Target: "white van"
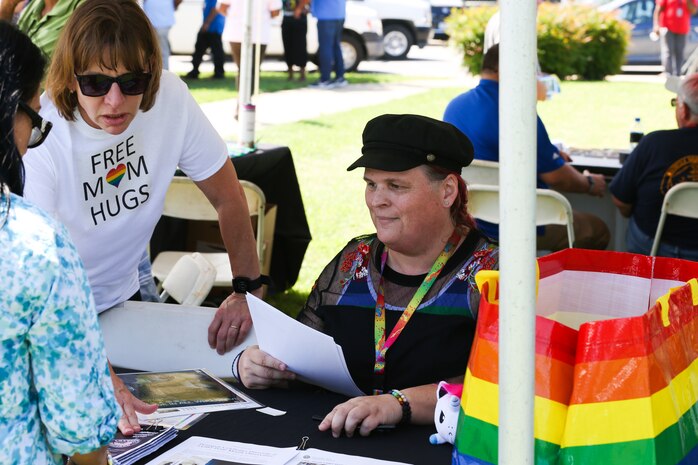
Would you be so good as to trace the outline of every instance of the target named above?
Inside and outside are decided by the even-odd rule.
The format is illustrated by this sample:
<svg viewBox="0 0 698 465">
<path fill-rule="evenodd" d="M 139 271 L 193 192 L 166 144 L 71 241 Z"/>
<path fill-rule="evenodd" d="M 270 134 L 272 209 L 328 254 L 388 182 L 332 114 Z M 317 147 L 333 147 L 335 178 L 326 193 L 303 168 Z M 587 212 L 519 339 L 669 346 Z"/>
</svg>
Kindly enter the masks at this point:
<svg viewBox="0 0 698 465">
<path fill-rule="evenodd" d="M 392 59 L 404 59 L 413 45 L 423 48 L 431 37 L 432 25 L 432 15 L 430 3 L 426 0 L 349 0 L 346 5 L 353 3 L 365 5 L 376 10 L 382 22 L 384 36 L 383 41 L 385 58 Z"/>
<path fill-rule="evenodd" d="M 383 55 L 383 33 L 381 21 L 376 11 L 358 2 L 348 1 L 346 8 L 346 14 L 341 45 L 346 71 L 355 71 L 362 60 L 378 58 Z M 183 0 L 176 11 L 176 21 L 169 34 L 170 45 L 173 54 L 193 54 L 197 34 L 202 23 L 203 0 Z M 272 20 L 271 40 L 267 47 L 267 56 L 283 56 L 283 45 L 281 37 L 281 28 L 282 14 Z M 307 48 L 311 59 L 315 56 L 318 47 L 317 38 L 316 19 L 308 14 Z M 229 44 L 224 43 L 224 50 L 230 55 Z"/>
</svg>

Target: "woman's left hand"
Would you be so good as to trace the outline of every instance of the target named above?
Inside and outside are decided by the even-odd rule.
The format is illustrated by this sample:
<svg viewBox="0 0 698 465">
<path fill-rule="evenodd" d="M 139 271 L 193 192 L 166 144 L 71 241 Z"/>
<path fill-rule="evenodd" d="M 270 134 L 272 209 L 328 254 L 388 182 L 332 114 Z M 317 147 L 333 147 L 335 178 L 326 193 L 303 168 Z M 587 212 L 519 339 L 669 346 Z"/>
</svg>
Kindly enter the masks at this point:
<svg viewBox="0 0 698 465">
<path fill-rule="evenodd" d="M 333 437 L 338 438 L 343 430 L 349 438 L 357 432 L 362 436 L 367 436 L 380 425 L 396 425 L 402 420 L 402 408 L 399 402 L 391 394 L 382 394 L 384 395 L 356 397 L 336 406 L 322 421 L 318 427 L 320 431 L 326 431 L 331 429 Z"/>
</svg>

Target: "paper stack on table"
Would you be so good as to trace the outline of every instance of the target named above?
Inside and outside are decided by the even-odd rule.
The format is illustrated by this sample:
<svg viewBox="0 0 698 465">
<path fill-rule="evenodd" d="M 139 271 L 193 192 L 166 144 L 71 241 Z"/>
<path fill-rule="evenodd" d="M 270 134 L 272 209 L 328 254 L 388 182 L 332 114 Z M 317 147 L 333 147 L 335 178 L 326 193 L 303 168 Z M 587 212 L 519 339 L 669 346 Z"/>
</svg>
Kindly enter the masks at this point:
<svg viewBox="0 0 698 465">
<path fill-rule="evenodd" d="M 283 362 L 303 381 L 351 397 L 365 395 L 356 385 L 349 372 L 341 347 L 334 342 L 333 338 L 303 324 L 292 318 L 258 298 L 248 293 L 247 300 L 260 349 Z"/>
<path fill-rule="evenodd" d="M 174 428 L 166 428 L 155 426 L 149 426 L 143 425 L 142 431 L 129 437 L 124 436 L 118 431 L 114 440 L 109 444 L 108 449 L 113 459 L 115 465 L 130 465 L 145 456 L 150 454 L 164 445 L 175 437 L 178 431 Z"/>
</svg>

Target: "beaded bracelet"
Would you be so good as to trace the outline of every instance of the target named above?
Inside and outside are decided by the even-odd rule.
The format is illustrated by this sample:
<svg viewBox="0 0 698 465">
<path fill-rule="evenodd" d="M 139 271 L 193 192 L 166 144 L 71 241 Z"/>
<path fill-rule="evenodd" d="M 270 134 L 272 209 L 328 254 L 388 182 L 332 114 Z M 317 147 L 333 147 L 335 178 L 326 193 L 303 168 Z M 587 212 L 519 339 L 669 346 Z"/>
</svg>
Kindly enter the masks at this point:
<svg viewBox="0 0 698 465">
<path fill-rule="evenodd" d="M 409 402 L 406 396 L 400 391 L 396 389 L 393 389 L 388 392 L 397 400 L 402 408 L 402 417 L 399 423 L 404 424 L 410 423 L 411 417 L 411 407 Z"/>
</svg>

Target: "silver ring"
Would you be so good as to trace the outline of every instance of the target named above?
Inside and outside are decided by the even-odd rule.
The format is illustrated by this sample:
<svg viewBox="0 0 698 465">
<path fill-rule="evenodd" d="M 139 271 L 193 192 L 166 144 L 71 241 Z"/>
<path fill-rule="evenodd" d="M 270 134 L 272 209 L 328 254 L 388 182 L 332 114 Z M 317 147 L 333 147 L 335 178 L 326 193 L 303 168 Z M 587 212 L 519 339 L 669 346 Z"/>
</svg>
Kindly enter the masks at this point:
<svg viewBox="0 0 698 465">
<path fill-rule="evenodd" d="M 239 327 L 235 325 L 232 325 L 231 323 L 230 328 L 233 329 L 239 329 Z"/>
</svg>

